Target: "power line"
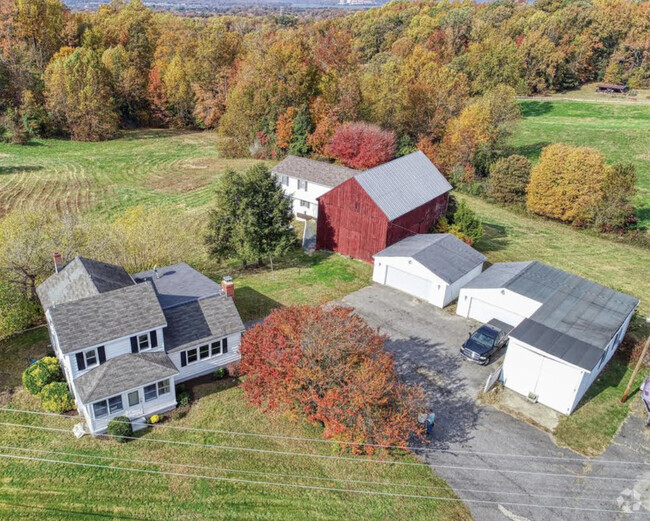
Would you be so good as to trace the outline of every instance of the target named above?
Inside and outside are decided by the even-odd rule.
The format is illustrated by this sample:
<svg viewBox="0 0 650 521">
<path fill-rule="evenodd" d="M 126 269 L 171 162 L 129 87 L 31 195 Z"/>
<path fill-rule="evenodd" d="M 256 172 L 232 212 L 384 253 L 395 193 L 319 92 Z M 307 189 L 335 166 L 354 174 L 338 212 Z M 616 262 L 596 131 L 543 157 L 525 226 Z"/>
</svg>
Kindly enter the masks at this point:
<svg viewBox="0 0 650 521">
<path fill-rule="evenodd" d="M 523 459 L 531 459 L 594 464 L 637 465 L 650 466 L 650 462 L 626 460 L 622 461 L 559 456 L 546 456 L 476 451 L 409 446 L 404 446 L 341 441 L 301 437 L 296 437 L 258 433 L 235 431 L 157 424 L 149 424 L 147 427 L 189 431 L 196 432 L 222 434 L 234 436 L 255 437 L 271 439 L 306 442 L 313 442 L 329 444 L 362 446 L 375 448 L 408 450 L 420 452 L 458 454 L 474 455 L 478 456 Z M 77 417 L 62 414 L 7 408 L 0 408 L 0 411 L 48 416 L 61 417 L 68 419 L 77 419 Z"/>
<path fill-rule="evenodd" d="M 441 469 L 466 470 L 480 472 L 497 472 L 505 474 L 517 474 L 553 477 L 560 477 L 579 478 L 585 480 L 632 481 L 650 482 L 650 479 L 637 480 L 632 477 L 579 476 L 572 474 L 555 473 L 521 470 L 462 466 L 463 465 L 444 465 L 414 462 L 396 461 L 368 458 L 358 458 L 317 454 L 286 451 L 278 451 L 267 449 L 260 449 L 248 447 L 238 447 L 219 445 L 173 440 L 105 434 L 101 436 L 157 443 L 167 443 L 188 446 L 194 446 L 222 450 L 240 451 L 287 456 L 306 457 L 360 463 L 369 463 L 423 467 Z M 21 428 L 70 433 L 70 430 L 57 428 L 0 422 L 0 425 Z"/>
<path fill-rule="evenodd" d="M 620 510 L 602 509 L 583 507 L 573 507 L 558 505 L 546 505 L 500 502 L 489 500 L 465 499 L 438 496 L 395 493 L 391 492 L 336 488 L 337 487 L 321 487 L 309 485 L 293 484 L 212 476 L 146 469 L 135 469 L 131 467 L 121 467 L 79 462 L 74 462 L 45 458 L 39 458 L 7 454 L 0 454 L 0 458 L 5 458 L 76 466 L 109 470 L 181 477 L 236 483 L 243 483 L 257 485 L 272 486 L 321 491 L 380 496 L 407 499 L 416 499 L 496 505 L 515 507 L 538 508 L 587 512 L 610 513 L 621 514 Z M 630 514 L 642 514 L 642 512 L 633 512 Z"/>
<path fill-rule="evenodd" d="M 16 447 L 0 445 L 0 449 L 24 451 L 30 452 L 95 459 L 105 459 L 131 463 L 136 463 L 152 465 L 164 465 L 213 471 L 252 475 L 280 477 L 286 478 L 368 485 L 409 487 L 413 488 L 450 490 L 449 486 L 424 485 L 398 482 L 382 482 L 366 480 L 356 480 L 340 478 L 335 478 L 266 472 L 220 467 L 197 465 L 183 463 L 137 459 L 79 453 L 22 447 Z M 535 497 L 554 499 L 602 501 L 615 499 L 613 497 L 593 496 L 583 496 L 579 497 L 544 494 L 535 494 Z M 497 491 L 482 489 L 454 488 L 453 491 L 489 494 L 523 496 L 530 496 L 529 493 L 521 492 Z"/>
</svg>

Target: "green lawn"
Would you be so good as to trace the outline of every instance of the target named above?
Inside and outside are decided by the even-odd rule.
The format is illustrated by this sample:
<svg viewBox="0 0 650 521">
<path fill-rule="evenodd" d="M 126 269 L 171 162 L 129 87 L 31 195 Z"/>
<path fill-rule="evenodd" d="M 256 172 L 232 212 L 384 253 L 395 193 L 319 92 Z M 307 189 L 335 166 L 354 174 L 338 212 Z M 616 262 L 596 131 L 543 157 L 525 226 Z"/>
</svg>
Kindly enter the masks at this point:
<svg viewBox="0 0 650 521">
<path fill-rule="evenodd" d="M 0 392 L 7 389 L 21 385 L 21 377 L 22 373 L 29 363 L 29 359 L 39 359 L 47 354 L 47 347 L 49 344 L 49 339 L 46 327 L 43 327 L 0 341 Z"/>
<path fill-rule="evenodd" d="M 608 365 L 585 395 L 578 409 L 570 416 L 563 416 L 554 433 L 556 441 L 559 445 L 566 446 L 588 456 L 596 456 L 602 453 L 609 445 L 620 426 L 627 416 L 634 399 L 639 397 L 633 396 L 623 405 L 620 400 L 632 374 L 633 368 L 615 357 Z M 648 370 L 640 372 L 635 379 L 633 390 L 637 390 L 647 375 Z"/>
<path fill-rule="evenodd" d="M 642 248 L 572 228 L 566 225 L 539 218 L 525 216 L 513 211 L 467 195 L 457 194 L 458 198 L 465 199 L 483 221 L 486 236 L 475 246 L 486 255 L 491 263 L 511 261 L 538 260 L 571 272 L 641 299 L 640 310 L 642 314 L 650 314 L 650 304 L 647 297 L 650 293 L 650 279 L 647 274 L 650 263 L 650 250 Z"/>
<path fill-rule="evenodd" d="M 147 130 L 143 131 L 124 131 L 120 139 L 96 143 L 75 142 L 55 139 L 35 140 L 27 147 L 0 143 L 0 215 L 15 207 L 50 207 L 72 211 L 92 209 L 102 212 L 111 212 L 122 207 L 140 204 L 171 204 L 190 208 L 206 205 L 217 186 L 219 176 L 229 169 L 241 170 L 256 162 L 250 159 L 222 159 L 217 156 L 215 134 L 210 132 L 187 132 L 164 130 Z"/>
<path fill-rule="evenodd" d="M 102 518 L 137 520 L 294 520 L 389 519 L 398 521 L 467 520 L 472 518 L 461 502 L 375 496 L 341 492 L 292 489 L 286 487 L 236 483 L 166 475 L 142 474 L 114 470 L 68 466 L 54 463 L 17 461 L 0 458 L 0 520 L 81 520 Z M 0 426 L 0 445 L 180 464 L 174 467 L 162 465 L 43 454 L 35 457 L 229 478 L 454 498 L 453 492 L 425 466 L 384 464 L 245 452 L 201 447 L 134 441 L 119 445 L 115 440 L 86 437 L 76 440 L 72 434 Z M 264 414 L 247 405 L 239 388 L 230 379 L 199 384 L 193 390 L 196 400 L 186 415 L 176 413 L 171 425 L 263 433 L 283 436 L 320 438 L 320 428 L 275 415 Z M 156 428 L 142 436 L 149 438 L 329 455 L 339 455 L 334 445 L 286 440 L 243 437 Z M 31 416 L 0 412 L 0 421 L 70 429 L 76 419 Z M 36 408 L 35 400 L 20 390 L 13 397 L 12 407 Z M 322 480 L 241 473 L 242 471 L 318 477 Z M 395 461 L 416 462 L 410 455 L 396 454 L 387 458 Z M 227 472 L 183 466 L 188 465 L 234 469 L 240 472 Z M 382 482 L 387 484 L 350 484 L 330 479 Z M 0 453 L 36 455 L 3 448 Z"/>
<path fill-rule="evenodd" d="M 516 151 L 536 161 L 544 147 L 553 143 L 561 143 L 598 148 L 605 156 L 607 161 L 611 163 L 622 160 L 631 160 L 637 165 L 638 183 L 637 212 L 641 226 L 650 227 L 650 104 L 627 104 L 548 100 L 520 100 L 523 117 L 509 142 Z"/>
</svg>

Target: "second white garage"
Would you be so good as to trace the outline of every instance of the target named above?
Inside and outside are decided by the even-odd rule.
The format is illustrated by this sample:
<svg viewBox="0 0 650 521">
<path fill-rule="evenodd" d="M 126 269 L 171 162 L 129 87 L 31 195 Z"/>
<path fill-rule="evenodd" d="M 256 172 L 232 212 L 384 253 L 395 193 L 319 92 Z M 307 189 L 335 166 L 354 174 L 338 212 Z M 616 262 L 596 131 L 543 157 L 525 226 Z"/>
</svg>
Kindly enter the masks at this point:
<svg viewBox="0 0 650 521">
<path fill-rule="evenodd" d="M 456 299 L 462 287 L 480 274 L 486 258 L 481 254 L 451 234 L 419 234 L 407 238 L 385 249 L 374 256 L 373 281 L 393 287 L 439 307 L 444 307 Z"/>
</svg>

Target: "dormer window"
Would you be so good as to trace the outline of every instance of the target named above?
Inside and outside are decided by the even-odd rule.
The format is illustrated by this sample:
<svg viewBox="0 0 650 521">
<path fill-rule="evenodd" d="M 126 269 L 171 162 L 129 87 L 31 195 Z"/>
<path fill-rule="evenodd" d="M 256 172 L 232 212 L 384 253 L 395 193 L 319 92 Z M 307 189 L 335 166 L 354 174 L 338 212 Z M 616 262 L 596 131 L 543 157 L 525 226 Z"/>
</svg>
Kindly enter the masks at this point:
<svg viewBox="0 0 650 521">
<path fill-rule="evenodd" d="M 98 364 L 98 360 L 97 353 L 95 349 L 90 349 L 92 350 L 89 350 L 84 353 L 86 365 L 87 369 L 88 368 Z"/>
</svg>

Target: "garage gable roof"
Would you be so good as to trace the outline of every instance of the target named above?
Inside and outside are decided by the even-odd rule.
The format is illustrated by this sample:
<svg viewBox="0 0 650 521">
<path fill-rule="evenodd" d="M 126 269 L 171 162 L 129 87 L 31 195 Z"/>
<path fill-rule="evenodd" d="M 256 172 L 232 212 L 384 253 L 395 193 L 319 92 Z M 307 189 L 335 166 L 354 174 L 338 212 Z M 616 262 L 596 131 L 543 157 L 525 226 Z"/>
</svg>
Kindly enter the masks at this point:
<svg viewBox="0 0 650 521">
<path fill-rule="evenodd" d="M 376 258 L 387 257 L 411 257 L 441 279 L 450 284 L 458 280 L 485 261 L 486 257 L 451 234 L 418 234 L 404 239 L 388 247 L 375 255 Z"/>
<path fill-rule="evenodd" d="M 528 262 L 495 264 L 468 284 L 465 288 L 504 288 L 543 304 L 532 315 L 513 330 L 510 336 L 587 370 L 592 370 L 612 339 L 639 303 L 638 299 L 580 277 L 536 261 Z"/>
<path fill-rule="evenodd" d="M 385 215 L 391 221 L 417 208 L 450 191 L 452 187 L 446 179 L 424 153 L 417 151 L 365 171 L 356 175 L 355 179 Z"/>
</svg>

